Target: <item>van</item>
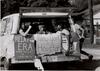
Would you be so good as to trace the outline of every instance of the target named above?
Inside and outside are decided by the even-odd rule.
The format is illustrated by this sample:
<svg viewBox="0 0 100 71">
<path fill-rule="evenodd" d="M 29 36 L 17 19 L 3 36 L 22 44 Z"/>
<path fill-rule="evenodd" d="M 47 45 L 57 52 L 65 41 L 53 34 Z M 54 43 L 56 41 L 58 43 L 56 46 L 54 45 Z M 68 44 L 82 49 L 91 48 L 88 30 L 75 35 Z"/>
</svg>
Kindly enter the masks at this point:
<svg viewBox="0 0 100 71">
<path fill-rule="evenodd" d="M 34 60 L 36 56 L 39 57 L 42 63 L 55 62 L 59 62 L 70 61 L 79 60 L 80 56 L 80 53 L 79 48 L 75 51 L 79 51 L 75 54 L 73 54 L 73 47 L 71 46 L 70 39 L 71 38 L 69 34 L 66 38 L 66 36 L 55 32 L 57 31 L 55 26 L 59 24 L 63 25 L 67 25 L 68 23 L 67 18 L 68 20 L 68 13 L 64 12 L 29 12 L 25 13 L 18 13 L 9 15 L 2 18 L 1 29 L 0 35 L 1 33 L 2 35 L 0 37 L 0 55 L 1 59 L 4 58 L 5 58 L 4 68 L 5 66 L 7 69 L 11 66 L 10 65 L 17 63 L 34 63 Z M 22 24 L 32 24 L 32 30 L 27 37 L 26 35 L 25 37 L 19 34 L 19 30 Z M 38 30 L 38 25 L 42 25 L 41 24 L 45 26 L 45 29 L 48 33 L 48 31 L 51 33 L 41 34 L 37 34 Z M 77 47 L 79 47 L 78 44 Z M 63 49 L 66 48 L 66 50 Z"/>
</svg>

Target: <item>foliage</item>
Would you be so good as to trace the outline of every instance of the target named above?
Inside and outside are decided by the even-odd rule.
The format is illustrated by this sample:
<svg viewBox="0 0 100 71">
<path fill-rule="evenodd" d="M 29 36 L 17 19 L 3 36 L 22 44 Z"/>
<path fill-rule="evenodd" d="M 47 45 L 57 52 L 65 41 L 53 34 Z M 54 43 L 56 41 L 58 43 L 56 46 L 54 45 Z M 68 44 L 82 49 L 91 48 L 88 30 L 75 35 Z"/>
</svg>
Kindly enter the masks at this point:
<svg viewBox="0 0 100 71">
<path fill-rule="evenodd" d="M 1 6 L 2 13 L 1 11 L 2 15 L 2 17 L 6 15 L 19 12 L 19 7 L 66 7 L 73 6 L 77 8 L 77 11 L 75 12 L 79 12 L 82 11 L 87 8 L 88 8 L 88 0 L 72 0 L 73 4 L 74 5 L 70 5 L 69 1 L 72 1 L 70 0 L 2 0 L 1 3 L 2 8 Z M 100 0 L 93 0 L 93 4 L 95 5 L 96 4 L 100 4 Z"/>
<path fill-rule="evenodd" d="M 67 0 L 4 0 L 1 2 L 2 8 L 1 7 L 2 12 L 2 16 L 4 16 L 8 14 L 19 12 L 19 7 L 64 7 L 69 6 L 69 4 Z"/>
</svg>

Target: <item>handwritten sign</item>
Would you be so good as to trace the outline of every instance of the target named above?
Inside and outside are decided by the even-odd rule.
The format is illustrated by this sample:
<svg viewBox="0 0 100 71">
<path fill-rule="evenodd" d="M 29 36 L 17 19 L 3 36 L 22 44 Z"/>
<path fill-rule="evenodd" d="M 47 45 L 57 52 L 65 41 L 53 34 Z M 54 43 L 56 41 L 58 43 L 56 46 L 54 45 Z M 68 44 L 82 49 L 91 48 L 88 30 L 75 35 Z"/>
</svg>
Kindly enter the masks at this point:
<svg viewBox="0 0 100 71">
<path fill-rule="evenodd" d="M 39 35 L 41 34 L 36 34 L 34 37 L 36 41 L 36 50 L 38 55 L 49 55 L 54 54 L 58 52 L 61 52 L 61 36 L 56 34 L 48 34 L 44 35 L 46 34 Z"/>
<path fill-rule="evenodd" d="M 15 48 L 15 59 L 18 60 L 33 60 L 35 56 L 35 52 L 34 39 L 30 38 L 26 38 L 20 35 L 16 35 L 14 38 L 14 40 L 15 44 L 14 42 Z"/>
</svg>

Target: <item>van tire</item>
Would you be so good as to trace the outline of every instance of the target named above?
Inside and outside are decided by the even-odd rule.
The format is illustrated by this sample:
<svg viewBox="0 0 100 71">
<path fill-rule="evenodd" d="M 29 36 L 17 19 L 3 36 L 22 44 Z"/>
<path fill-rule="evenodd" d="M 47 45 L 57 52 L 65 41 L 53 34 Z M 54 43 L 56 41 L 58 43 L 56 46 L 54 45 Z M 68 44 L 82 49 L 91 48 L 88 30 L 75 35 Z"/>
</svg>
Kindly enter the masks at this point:
<svg viewBox="0 0 100 71">
<path fill-rule="evenodd" d="M 3 62 L 2 60 L 3 64 L 3 70 L 9 70 L 10 68 L 10 66 L 11 64 L 9 59 L 8 61 L 6 57 L 3 57 Z"/>
</svg>

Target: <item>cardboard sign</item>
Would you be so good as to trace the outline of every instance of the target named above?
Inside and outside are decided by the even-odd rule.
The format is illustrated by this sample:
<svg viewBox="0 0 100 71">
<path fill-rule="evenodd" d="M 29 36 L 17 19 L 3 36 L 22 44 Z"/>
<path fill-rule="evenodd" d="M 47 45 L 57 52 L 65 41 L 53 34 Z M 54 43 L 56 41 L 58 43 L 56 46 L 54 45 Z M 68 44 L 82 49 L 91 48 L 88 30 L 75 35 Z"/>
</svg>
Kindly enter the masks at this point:
<svg viewBox="0 0 100 71">
<path fill-rule="evenodd" d="M 18 60 L 33 60 L 35 56 L 35 52 L 34 39 L 32 38 L 26 38 L 20 35 L 15 35 L 14 40 L 15 44 L 14 42 L 15 48 L 15 59 Z"/>
<path fill-rule="evenodd" d="M 35 38 L 36 42 L 36 50 L 38 55 L 49 55 L 54 54 L 58 52 L 61 52 L 61 36 L 58 34 L 45 34 L 39 35 L 41 34 L 36 34 L 34 38 Z"/>
</svg>

